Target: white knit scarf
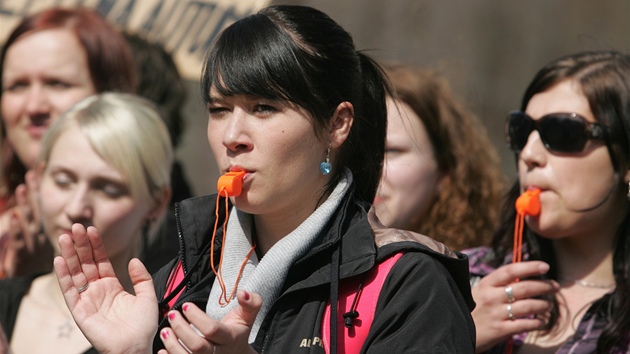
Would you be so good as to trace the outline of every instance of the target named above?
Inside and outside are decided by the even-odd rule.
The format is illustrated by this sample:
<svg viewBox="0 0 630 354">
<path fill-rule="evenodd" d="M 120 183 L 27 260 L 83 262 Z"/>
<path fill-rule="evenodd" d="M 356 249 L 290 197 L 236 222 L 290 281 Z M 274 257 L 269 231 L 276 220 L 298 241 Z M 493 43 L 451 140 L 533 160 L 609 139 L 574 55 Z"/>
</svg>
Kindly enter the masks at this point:
<svg viewBox="0 0 630 354">
<path fill-rule="evenodd" d="M 352 175 L 350 171 L 346 170 L 340 181 L 326 201 L 321 205 L 298 227 L 279 241 L 269 249 L 261 261 L 259 261 L 256 252 L 252 252 L 244 268 L 238 288 L 253 293 L 259 293 L 263 299 L 262 307 L 256 318 L 249 337 L 250 344 L 254 341 L 262 322 L 270 308 L 275 301 L 286 278 L 287 273 L 291 265 L 311 248 L 313 242 L 338 206 L 352 181 Z M 252 246 L 251 236 L 253 216 L 233 208 L 230 215 L 226 231 L 227 236 L 222 251 L 224 255 L 221 271 L 228 297 L 234 285 L 240 268 Z M 236 299 L 223 307 L 218 303 L 221 292 L 221 288 L 216 278 L 209 296 L 206 311 L 208 315 L 218 320 L 222 319 L 229 311 L 237 305 Z"/>
</svg>

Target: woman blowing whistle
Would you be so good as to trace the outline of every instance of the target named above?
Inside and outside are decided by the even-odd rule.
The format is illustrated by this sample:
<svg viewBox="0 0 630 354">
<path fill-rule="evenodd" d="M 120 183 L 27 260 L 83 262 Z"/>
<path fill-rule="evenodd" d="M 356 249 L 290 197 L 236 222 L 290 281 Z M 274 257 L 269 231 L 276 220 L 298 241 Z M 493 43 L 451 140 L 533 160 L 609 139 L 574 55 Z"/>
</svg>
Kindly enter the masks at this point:
<svg viewBox="0 0 630 354">
<path fill-rule="evenodd" d="M 182 201 L 176 210 L 181 248 L 179 257 L 152 278 L 137 260 L 131 261 L 129 269 L 136 296 L 123 291 L 111 272 L 106 258 L 100 258 L 99 231 L 94 228 L 74 231 L 74 246 L 70 234 L 59 237 L 63 256 L 55 259 L 55 268 L 69 308 L 88 339 L 100 352 L 117 353 L 257 353 L 336 353 L 368 319 L 345 308 L 340 289 L 356 280 L 357 288 L 347 298 L 354 299 L 359 293 L 359 283 L 385 260 L 400 255 L 384 282 L 365 338 L 355 352 L 427 352 L 472 353 L 474 349 L 474 328 L 470 314 L 471 302 L 466 258 L 427 238 L 426 243 L 391 241 L 377 249 L 373 235 L 396 236 L 405 233 L 383 228 L 370 210 L 380 177 L 384 153 L 386 126 L 386 80 L 377 64 L 354 47 L 351 37 L 328 16 L 312 8 L 296 6 L 271 6 L 233 24 L 218 37 L 208 54 L 202 77 L 202 93 L 209 110 L 208 139 L 215 159 L 223 172 L 244 172 L 241 191 L 219 188 L 219 194 Z M 77 290 L 87 282 L 91 285 L 83 293 Z"/>
</svg>

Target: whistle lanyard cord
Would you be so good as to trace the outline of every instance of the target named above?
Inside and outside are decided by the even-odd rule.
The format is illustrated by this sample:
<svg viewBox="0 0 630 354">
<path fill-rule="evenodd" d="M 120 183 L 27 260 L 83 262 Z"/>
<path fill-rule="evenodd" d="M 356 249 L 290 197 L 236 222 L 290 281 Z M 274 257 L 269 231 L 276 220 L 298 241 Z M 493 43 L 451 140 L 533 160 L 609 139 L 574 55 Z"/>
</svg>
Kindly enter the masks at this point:
<svg viewBox="0 0 630 354">
<path fill-rule="evenodd" d="M 516 215 L 514 233 L 513 250 L 512 259 L 512 263 L 518 263 L 522 261 L 522 248 L 523 240 L 524 218 L 524 213 L 517 213 Z M 506 354 L 511 354 L 513 351 L 513 339 L 509 338 L 507 341 L 505 351 Z M 518 277 L 515 282 L 519 281 Z"/>
<path fill-rule="evenodd" d="M 222 237 L 222 247 L 224 247 L 226 243 L 227 226 L 229 218 L 229 203 L 228 192 L 223 187 L 217 196 L 215 208 L 215 223 L 211 242 L 210 259 L 211 268 L 216 277 L 218 283 L 221 289 L 221 294 L 218 301 L 220 306 L 225 306 L 229 304 L 233 298 L 237 290 L 245 266 L 252 253 L 256 247 L 256 243 L 253 241 L 253 245 L 247 254 L 240 268 L 233 287 L 228 297 L 226 286 L 222 274 L 222 267 L 224 252 L 221 252 L 219 261 L 218 268 L 215 268 L 214 255 L 214 249 L 219 217 L 219 200 L 222 194 L 225 201 L 225 218 L 222 227 L 223 234 Z"/>
</svg>

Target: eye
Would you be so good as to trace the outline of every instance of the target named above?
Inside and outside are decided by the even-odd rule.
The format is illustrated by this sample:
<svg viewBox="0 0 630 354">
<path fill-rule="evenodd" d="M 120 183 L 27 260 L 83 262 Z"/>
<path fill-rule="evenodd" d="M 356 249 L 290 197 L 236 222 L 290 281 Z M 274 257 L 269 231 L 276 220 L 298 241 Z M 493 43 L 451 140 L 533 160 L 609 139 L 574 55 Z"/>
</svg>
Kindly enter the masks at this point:
<svg viewBox="0 0 630 354">
<path fill-rule="evenodd" d="M 60 80 L 49 80 L 47 83 L 48 86 L 59 89 L 64 89 L 68 88 L 72 86 L 70 83 Z"/>
<path fill-rule="evenodd" d="M 278 111 L 274 106 L 267 104 L 256 104 L 254 107 L 253 111 L 255 112 L 264 113 L 268 114 L 271 113 Z"/>
<path fill-rule="evenodd" d="M 388 154 L 395 154 L 402 153 L 403 151 L 402 149 L 394 147 L 386 147 L 385 149 L 385 153 Z"/>
<path fill-rule="evenodd" d="M 4 87 L 3 87 L 2 91 L 5 92 L 15 92 L 23 89 L 27 87 L 28 87 L 29 83 L 25 81 L 18 81 L 11 83 Z"/>
<path fill-rule="evenodd" d="M 211 115 L 217 115 L 227 111 L 227 109 L 223 107 L 212 107 L 208 109 L 208 110 Z"/>
<path fill-rule="evenodd" d="M 73 182 L 73 180 L 70 175 L 64 172 L 58 172 L 53 174 L 52 178 L 56 186 L 61 188 L 62 189 L 68 188 Z"/>
<path fill-rule="evenodd" d="M 116 199 L 124 196 L 129 194 L 129 190 L 126 186 L 111 182 L 103 182 L 97 186 L 99 190 L 109 198 Z"/>
<path fill-rule="evenodd" d="M 210 103 L 207 105 L 207 109 L 209 113 L 210 118 L 219 118 L 229 111 L 229 110 L 226 106 L 216 103 Z"/>
</svg>

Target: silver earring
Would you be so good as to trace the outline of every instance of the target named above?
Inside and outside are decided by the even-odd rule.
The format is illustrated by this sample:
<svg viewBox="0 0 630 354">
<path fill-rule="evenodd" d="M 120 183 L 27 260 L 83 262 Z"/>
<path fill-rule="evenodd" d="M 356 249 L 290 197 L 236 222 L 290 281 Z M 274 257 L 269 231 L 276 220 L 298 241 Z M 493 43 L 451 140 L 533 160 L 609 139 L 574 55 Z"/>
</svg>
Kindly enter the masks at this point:
<svg viewBox="0 0 630 354">
<path fill-rule="evenodd" d="M 331 172 L 332 168 L 332 166 L 329 159 L 330 157 L 330 146 L 328 146 L 325 161 L 320 163 L 320 170 L 323 175 L 327 175 Z M 630 189 L 630 184 L 629 187 Z"/>
<path fill-rule="evenodd" d="M 630 181 L 626 182 L 628 183 L 627 196 L 627 198 L 630 202 Z"/>
</svg>

